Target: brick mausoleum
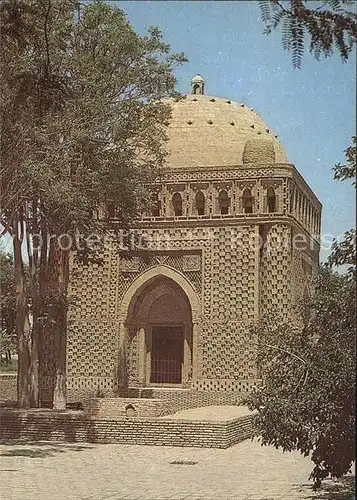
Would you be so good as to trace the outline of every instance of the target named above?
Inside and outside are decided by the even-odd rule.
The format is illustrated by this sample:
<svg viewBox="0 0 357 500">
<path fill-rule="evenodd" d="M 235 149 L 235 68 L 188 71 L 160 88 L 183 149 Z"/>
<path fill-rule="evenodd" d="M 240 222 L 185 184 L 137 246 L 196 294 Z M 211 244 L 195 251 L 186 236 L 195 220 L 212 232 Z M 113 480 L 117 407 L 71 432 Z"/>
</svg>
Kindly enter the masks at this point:
<svg viewBox="0 0 357 500">
<path fill-rule="evenodd" d="M 172 119 L 169 128 L 169 154 L 164 174 L 152 187 L 153 207 L 151 213 L 144 214 L 136 229 L 146 242 L 147 249 L 134 251 L 129 255 L 120 253 L 119 243 L 115 242 L 104 251 L 104 264 L 73 265 L 70 291 L 75 298 L 71 309 L 67 343 L 67 388 L 69 401 L 82 401 L 99 393 L 107 395 L 149 395 L 159 398 L 161 393 L 190 402 L 186 405 L 234 403 L 238 395 L 256 386 L 261 378 L 256 363 L 257 343 L 249 327 L 266 315 L 292 317 L 295 306 L 303 295 L 307 280 L 318 263 L 321 204 L 298 171 L 289 161 L 277 138 L 255 111 L 245 105 L 223 98 L 204 95 L 204 80 L 198 75 L 192 79 L 192 93 L 182 100 L 172 100 Z M 42 398 L 46 399 L 52 385 L 50 359 L 42 363 Z M 297 234 L 305 235 L 308 245 L 292 245 Z"/>
</svg>

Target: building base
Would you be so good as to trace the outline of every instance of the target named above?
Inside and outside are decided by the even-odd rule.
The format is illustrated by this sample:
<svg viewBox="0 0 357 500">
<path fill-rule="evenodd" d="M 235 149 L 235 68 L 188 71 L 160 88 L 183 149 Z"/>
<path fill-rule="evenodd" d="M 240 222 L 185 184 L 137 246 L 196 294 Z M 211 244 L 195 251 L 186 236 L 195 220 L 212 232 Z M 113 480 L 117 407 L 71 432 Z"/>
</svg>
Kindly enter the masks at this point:
<svg viewBox="0 0 357 500">
<path fill-rule="evenodd" d="M 20 410 L 0 409 L 0 441 L 7 442 L 15 440 L 26 441 L 53 441 L 76 442 L 129 444 L 209 448 L 226 448 L 255 435 L 255 413 L 226 420 L 211 421 L 205 420 L 188 420 L 163 417 L 159 418 L 151 417 L 136 417 L 132 418 L 124 417 L 115 420 L 93 419 L 81 411 L 69 411 L 61 412 L 50 410 Z"/>
</svg>

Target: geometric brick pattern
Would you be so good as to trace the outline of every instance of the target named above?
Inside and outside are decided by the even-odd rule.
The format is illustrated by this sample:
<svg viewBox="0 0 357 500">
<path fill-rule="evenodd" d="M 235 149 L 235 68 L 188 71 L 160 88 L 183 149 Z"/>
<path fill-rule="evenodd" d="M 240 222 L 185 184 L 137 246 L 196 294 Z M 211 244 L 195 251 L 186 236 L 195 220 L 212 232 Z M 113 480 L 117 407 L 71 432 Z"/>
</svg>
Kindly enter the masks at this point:
<svg viewBox="0 0 357 500">
<path fill-rule="evenodd" d="M 288 164 L 280 145 L 254 112 L 232 101 L 195 96 L 175 105 L 175 121 L 170 130 L 172 155 L 168 158 L 170 166 L 152 188 L 161 204 L 159 215 L 144 214 L 136 226 L 134 241 L 144 241 L 144 248 L 123 253 L 115 239 L 103 250 L 101 263 L 85 265 L 74 263 L 71 268 L 71 298 L 67 346 L 68 389 L 77 391 L 116 390 L 124 335 L 125 339 L 128 380 L 138 388 L 143 382 L 142 358 L 147 339 L 134 328 L 132 318 L 123 319 L 123 304 L 143 275 L 152 276 L 158 267 L 168 269 L 173 276 L 187 284 L 187 290 L 193 290 L 195 306 L 200 312 L 185 341 L 194 343 L 187 362 L 192 364 L 192 371 L 186 366 L 185 377 L 192 389 L 207 392 L 228 392 L 245 390 L 257 381 L 257 342 L 251 327 L 265 315 L 289 316 L 304 291 L 304 280 L 318 264 L 321 205 L 306 183 L 292 165 Z M 292 248 L 292 239 L 296 232 L 304 232 L 311 246 L 303 252 Z M 200 141 L 206 141 L 207 149 L 198 151 L 189 120 L 200 125 Z M 252 213 L 244 213 L 243 194 L 248 187 L 252 197 Z M 181 193 L 182 216 L 175 216 L 172 200 L 175 193 Z M 268 188 L 273 188 L 276 196 L 276 210 L 270 213 L 267 201 Z M 228 200 L 227 213 L 221 214 L 219 196 L 223 189 Z M 199 215 L 196 204 L 198 190 L 204 199 L 204 213 Z M 175 133 L 180 148 L 175 151 Z M 244 150 L 248 137 L 250 147 Z M 200 158 L 206 158 L 207 162 L 202 164 Z M 259 239 L 264 245 L 259 249 Z"/>
<path fill-rule="evenodd" d="M 201 293 L 202 282 L 201 281 L 201 272 L 200 251 L 192 253 L 184 253 L 180 250 L 176 251 L 171 250 L 167 251 L 161 250 L 166 242 L 158 242 L 155 250 L 148 251 L 144 257 L 136 256 L 134 252 L 130 258 L 121 257 L 119 267 L 123 277 L 122 285 L 119 290 L 119 300 L 130 285 L 140 274 L 153 267 L 159 264 L 163 264 L 177 270 L 186 276 L 198 293 Z M 152 235 L 150 230 L 147 235 L 149 239 Z M 130 268 L 131 261 L 135 264 Z M 185 237 L 184 233 L 181 237 Z"/>
<path fill-rule="evenodd" d="M 291 246 L 290 227 L 283 224 L 274 224 L 266 227 L 263 237 L 263 245 L 261 259 L 261 283 L 265 285 L 262 286 L 260 295 L 262 311 L 265 315 L 279 317 L 283 318 L 289 311 L 291 299 L 291 268 L 290 264 Z"/>
<path fill-rule="evenodd" d="M 197 352 L 197 377 L 191 384 L 192 389 L 207 391 L 241 391 L 257 378 L 256 358 L 257 354 L 257 340 L 252 337 L 251 325 L 264 314 L 286 314 L 294 297 L 300 295 L 300 287 L 296 284 L 301 275 L 294 268 L 295 257 L 291 250 L 291 224 L 266 222 L 263 227 L 264 245 L 260 252 L 256 247 L 259 228 L 257 221 L 248 221 L 238 225 L 228 225 L 223 221 L 215 226 L 180 227 L 165 229 L 142 229 L 149 243 L 145 256 L 134 253 L 130 260 L 115 251 L 106 250 L 102 265 L 75 268 L 76 278 L 73 293 L 76 299 L 69 330 L 67 350 L 68 389 L 115 389 L 115 376 L 119 330 L 118 309 L 124 294 L 134 280 L 144 272 L 160 264 L 176 270 L 194 287 L 202 307 L 200 331 L 195 348 Z M 137 331 L 129 331 L 128 356 L 128 376 L 132 387 L 140 385 L 138 360 L 140 347 Z"/>
</svg>

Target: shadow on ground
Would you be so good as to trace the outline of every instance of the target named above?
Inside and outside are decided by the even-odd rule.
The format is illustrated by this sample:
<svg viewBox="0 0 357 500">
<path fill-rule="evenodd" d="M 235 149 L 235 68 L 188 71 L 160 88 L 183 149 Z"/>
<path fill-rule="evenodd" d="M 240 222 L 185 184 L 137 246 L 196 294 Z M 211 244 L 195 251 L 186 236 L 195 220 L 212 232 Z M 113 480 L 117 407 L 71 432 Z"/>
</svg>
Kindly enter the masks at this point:
<svg viewBox="0 0 357 500">
<path fill-rule="evenodd" d="M 11 457 L 20 456 L 30 458 L 42 458 L 54 456 L 59 453 L 64 453 L 68 451 L 81 451 L 89 449 L 93 447 L 89 446 L 73 445 L 62 443 L 50 443 L 28 442 L 23 441 L 19 442 L 10 441 L 8 442 L 2 441 L 1 445 L 14 446 L 14 449 L 8 449 L 5 451 L 0 453 L 0 457 Z"/>
<path fill-rule="evenodd" d="M 355 500 L 355 475 L 343 476 L 339 481 L 327 480 L 323 481 L 321 488 L 313 492 L 311 484 L 307 484 L 301 485 L 295 488 L 296 491 L 307 493 L 305 497 L 304 495 L 304 500 Z"/>
</svg>

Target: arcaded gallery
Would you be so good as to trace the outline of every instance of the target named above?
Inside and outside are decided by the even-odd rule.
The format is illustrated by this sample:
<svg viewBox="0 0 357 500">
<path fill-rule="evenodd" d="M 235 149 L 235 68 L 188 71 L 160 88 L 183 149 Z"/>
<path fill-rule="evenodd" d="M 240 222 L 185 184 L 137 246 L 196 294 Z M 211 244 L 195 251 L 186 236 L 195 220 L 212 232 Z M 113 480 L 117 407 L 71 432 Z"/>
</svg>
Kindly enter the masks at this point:
<svg viewBox="0 0 357 500">
<path fill-rule="evenodd" d="M 203 395 L 206 403 L 232 402 L 237 394 L 248 391 L 261 382 L 257 362 L 257 341 L 250 328 L 267 316 L 293 318 L 295 309 L 304 293 L 309 278 L 318 264 L 321 204 L 295 166 L 291 164 L 276 135 L 253 109 L 229 99 L 205 94 L 204 79 L 199 74 L 191 80 L 191 92 L 184 99 L 171 101 L 172 117 L 169 127 L 168 156 L 165 170 L 159 180 L 151 186 L 152 211 L 143 214 L 135 229 L 145 243 L 145 252 L 138 249 L 123 253 L 115 241 L 105 249 L 102 264 L 74 264 L 70 292 L 75 298 L 71 306 L 67 343 L 67 391 L 69 401 L 84 400 L 99 393 L 106 395 L 134 395 L 146 390 L 155 396 L 164 390 L 182 394 Z M 50 363 L 48 359 L 42 366 L 42 393 L 48 393 L 53 385 Z M 308 243 L 304 247 L 293 244 L 295 235 L 303 235 Z"/>
</svg>

